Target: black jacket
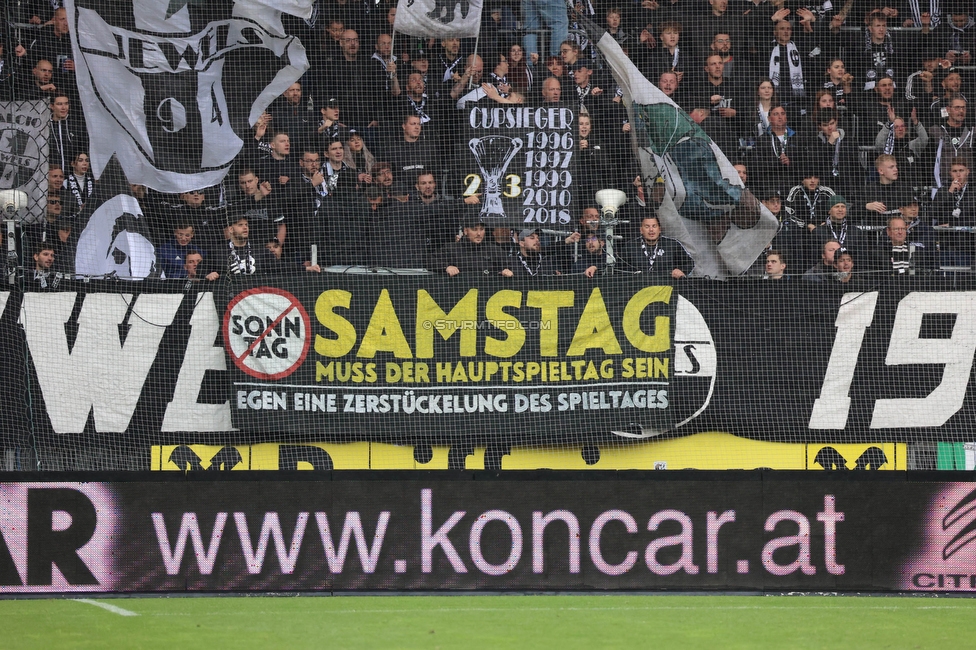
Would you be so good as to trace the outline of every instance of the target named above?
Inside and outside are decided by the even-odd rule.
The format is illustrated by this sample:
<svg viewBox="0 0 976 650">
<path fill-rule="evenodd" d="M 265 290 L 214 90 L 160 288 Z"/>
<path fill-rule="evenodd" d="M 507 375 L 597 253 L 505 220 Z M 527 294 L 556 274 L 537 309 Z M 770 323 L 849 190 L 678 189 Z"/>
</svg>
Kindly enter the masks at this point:
<svg viewBox="0 0 976 650">
<path fill-rule="evenodd" d="M 552 276 L 557 274 L 557 260 L 555 255 L 545 250 L 538 254 L 530 254 L 523 256 L 518 248 L 509 260 L 509 268 L 516 277 Z"/>
<path fill-rule="evenodd" d="M 449 244 L 443 247 L 436 256 L 436 269 L 443 272 L 449 266 L 457 267 L 462 274 L 473 274 L 498 275 L 504 268 L 511 268 L 511 258 L 504 256 L 499 248 L 486 240 L 479 244 L 474 244 L 465 238 L 460 241 Z"/>
<path fill-rule="evenodd" d="M 650 274 L 653 276 L 670 279 L 673 270 L 679 269 L 687 275 L 694 269 L 694 262 L 682 245 L 677 240 L 662 236 L 658 240 L 656 246 L 646 242 L 640 236 L 625 243 L 619 254 L 623 268 Z"/>
</svg>

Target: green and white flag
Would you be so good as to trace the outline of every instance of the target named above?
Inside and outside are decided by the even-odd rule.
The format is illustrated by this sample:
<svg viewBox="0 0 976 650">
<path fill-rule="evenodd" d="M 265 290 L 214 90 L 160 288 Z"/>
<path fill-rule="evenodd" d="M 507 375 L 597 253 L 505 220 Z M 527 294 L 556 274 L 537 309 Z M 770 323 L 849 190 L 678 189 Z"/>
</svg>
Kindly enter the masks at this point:
<svg viewBox="0 0 976 650">
<path fill-rule="evenodd" d="M 720 278 L 739 275 L 746 271 L 768 245 L 778 231 L 778 221 L 743 185 L 735 169 L 717 145 L 680 107 L 643 76 L 614 39 L 590 22 L 585 20 L 589 35 L 594 38 L 622 91 L 632 126 L 632 135 L 639 159 L 646 192 L 660 176 L 664 180 L 666 191 L 657 212 L 665 235 L 680 241 L 696 262 L 694 276 Z"/>
</svg>

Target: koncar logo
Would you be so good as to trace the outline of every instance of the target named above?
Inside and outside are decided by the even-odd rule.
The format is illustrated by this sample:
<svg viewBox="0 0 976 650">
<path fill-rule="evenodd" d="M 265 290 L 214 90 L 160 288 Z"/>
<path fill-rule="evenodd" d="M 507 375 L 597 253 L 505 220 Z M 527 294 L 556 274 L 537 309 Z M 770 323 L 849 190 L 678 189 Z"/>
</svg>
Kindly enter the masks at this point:
<svg viewBox="0 0 976 650">
<path fill-rule="evenodd" d="M 117 538 L 117 522 L 119 517 L 112 492 L 104 485 L 97 483 L 0 483 L 0 593 L 72 591 L 112 591 L 115 587 L 115 576 L 113 540 Z"/>
<path fill-rule="evenodd" d="M 902 572 L 902 588 L 910 590 L 939 591 L 976 591 L 976 490 L 971 483 L 951 484 L 937 494 L 926 515 L 923 530 L 923 540 L 920 552 L 916 553 L 906 564 Z"/>
</svg>

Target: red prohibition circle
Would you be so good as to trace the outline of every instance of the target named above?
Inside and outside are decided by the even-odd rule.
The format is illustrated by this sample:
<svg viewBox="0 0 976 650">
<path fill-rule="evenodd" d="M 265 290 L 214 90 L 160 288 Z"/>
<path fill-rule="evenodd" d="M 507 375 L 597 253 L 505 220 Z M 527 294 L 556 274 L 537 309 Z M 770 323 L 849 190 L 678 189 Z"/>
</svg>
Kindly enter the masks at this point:
<svg viewBox="0 0 976 650">
<path fill-rule="evenodd" d="M 287 377 L 297 370 L 305 360 L 310 346 L 311 336 L 309 315 L 300 302 L 293 294 L 282 289 L 271 287 L 256 287 L 242 292 L 233 298 L 228 304 L 223 317 L 222 332 L 226 351 L 240 370 L 252 377 L 265 380 L 277 380 Z M 305 329 L 305 338 L 301 352 L 297 360 L 287 369 L 277 373 L 270 374 L 261 372 L 247 366 L 245 361 L 253 350 L 279 322 L 281 318 L 297 308 Z M 280 296 L 288 300 L 289 305 L 278 317 L 248 348 L 241 357 L 235 354 L 230 343 L 230 334 L 229 330 L 232 311 L 239 303 L 248 298 L 260 294 L 272 294 Z"/>
</svg>

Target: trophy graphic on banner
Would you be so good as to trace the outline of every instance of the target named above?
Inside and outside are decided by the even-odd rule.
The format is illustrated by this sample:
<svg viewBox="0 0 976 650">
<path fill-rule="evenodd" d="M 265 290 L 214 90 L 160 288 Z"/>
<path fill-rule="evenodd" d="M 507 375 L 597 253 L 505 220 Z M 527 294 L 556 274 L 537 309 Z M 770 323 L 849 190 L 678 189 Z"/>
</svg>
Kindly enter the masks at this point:
<svg viewBox="0 0 976 650">
<path fill-rule="evenodd" d="M 485 185 L 481 213 L 482 222 L 505 220 L 506 216 L 502 202 L 501 181 L 511 161 L 524 145 L 521 139 L 495 135 L 478 138 L 474 138 L 469 141 L 469 146 L 480 168 Z"/>
</svg>

